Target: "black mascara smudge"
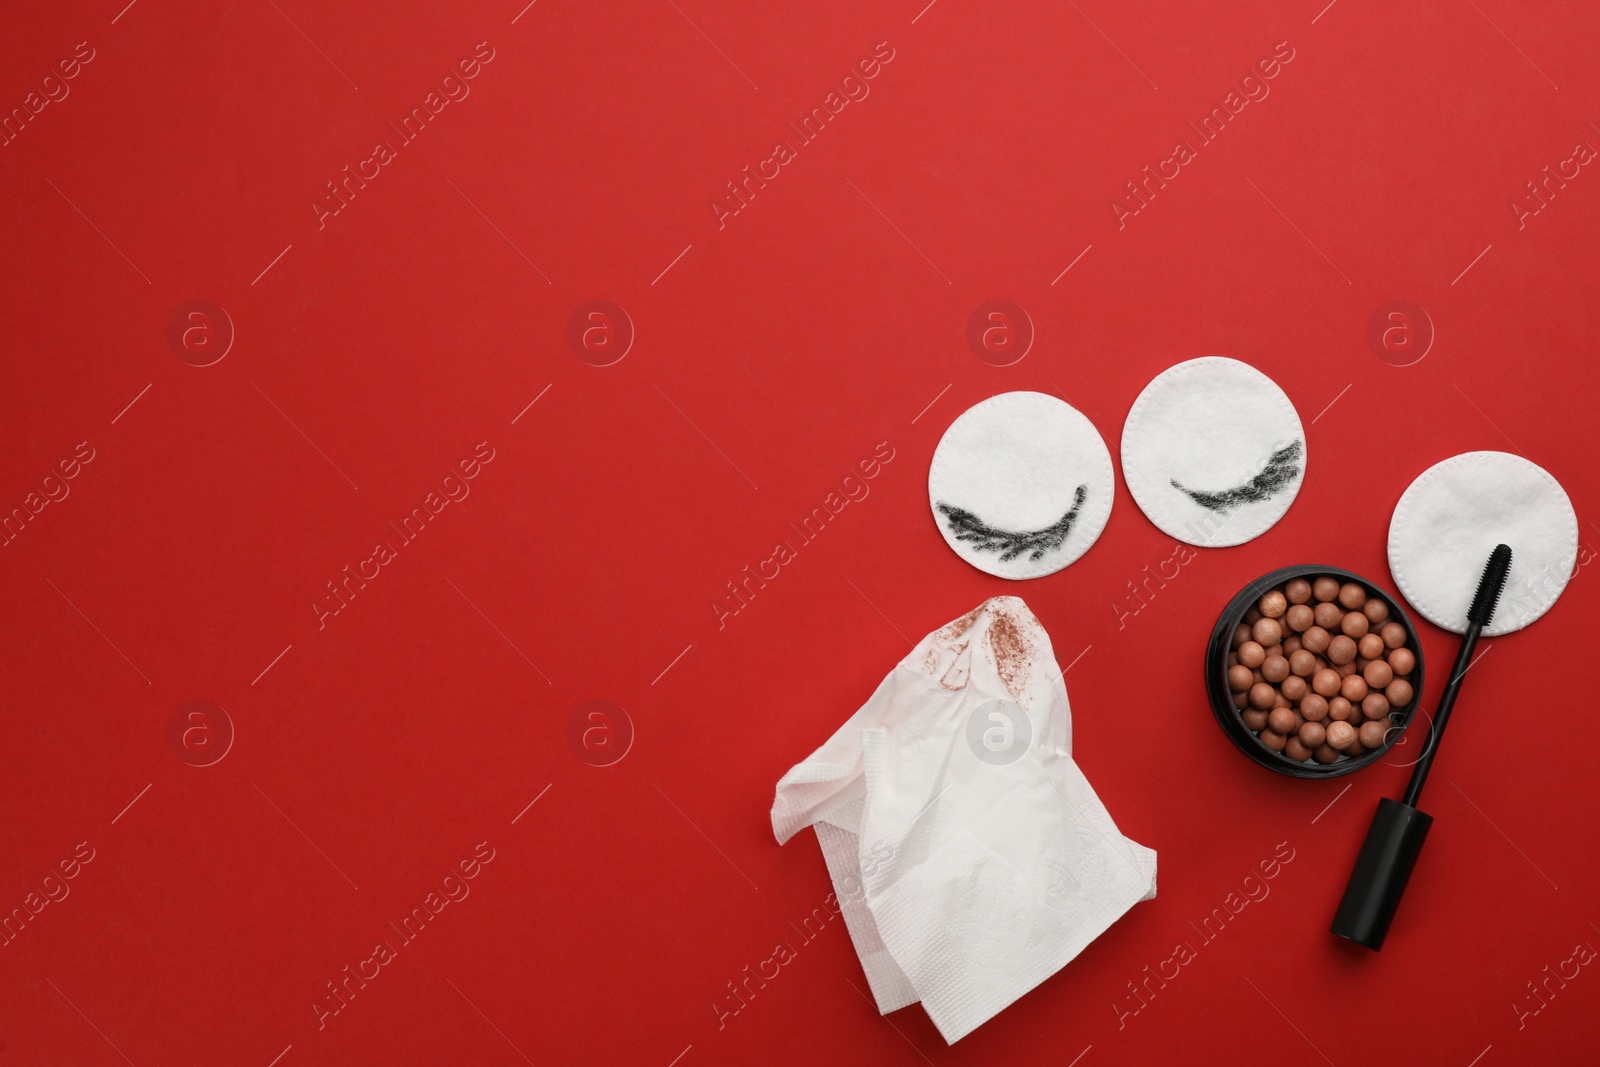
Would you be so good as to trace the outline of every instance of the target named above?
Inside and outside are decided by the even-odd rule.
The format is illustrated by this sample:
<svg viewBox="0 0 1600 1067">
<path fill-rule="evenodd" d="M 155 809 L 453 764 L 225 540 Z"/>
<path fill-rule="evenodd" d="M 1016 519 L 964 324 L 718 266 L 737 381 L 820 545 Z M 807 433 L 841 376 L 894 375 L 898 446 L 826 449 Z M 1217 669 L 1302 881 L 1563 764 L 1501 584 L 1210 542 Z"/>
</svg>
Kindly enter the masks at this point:
<svg viewBox="0 0 1600 1067">
<path fill-rule="evenodd" d="M 1274 452 L 1260 472 L 1247 482 L 1233 488 L 1214 493 L 1188 489 L 1173 478 L 1171 485 L 1187 495 L 1201 506 L 1215 512 L 1228 511 L 1242 504 L 1263 501 L 1274 495 L 1298 477 L 1302 470 L 1299 460 L 1302 450 L 1302 442 L 1298 440 Z"/>
<path fill-rule="evenodd" d="M 1000 551 L 999 561 L 1009 561 L 1026 552 L 1030 552 L 1029 560 L 1040 560 L 1048 550 L 1059 548 L 1068 538 L 1087 495 L 1086 485 L 1081 485 L 1076 489 L 1074 505 L 1060 520 L 1050 526 L 1036 531 L 1014 532 L 992 528 L 968 510 L 941 503 L 936 506 L 947 518 L 947 524 L 956 541 L 972 542 L 976 551 Z"/>
</svg>

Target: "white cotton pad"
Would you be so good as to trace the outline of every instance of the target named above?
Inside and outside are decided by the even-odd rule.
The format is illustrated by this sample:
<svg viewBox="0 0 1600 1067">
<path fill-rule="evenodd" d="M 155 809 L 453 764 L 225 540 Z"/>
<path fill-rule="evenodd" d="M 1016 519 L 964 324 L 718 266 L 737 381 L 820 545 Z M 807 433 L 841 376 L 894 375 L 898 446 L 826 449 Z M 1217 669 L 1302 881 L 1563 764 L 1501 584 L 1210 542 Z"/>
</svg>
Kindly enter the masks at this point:
<svg viewBox="0 0 1600 1067">
<path fill-rule="evenodd" d="M 1389 530 L 1388 556 L 1391 573 L 1406 600 L 1429 621 L 1455 633 L 1464 632 L 1468 610 L 1491 552 L 1501 542 L 1513 549 L 1510 573 L 1485 635 L 1495 636 L 1518 630 L 1543 615 L 1557 600 L 1573 572 L 1577 556 L 1579 523 L 1567 494 L 1551 474 L 1525 458 L 1504 452 L 1482 451 L 1459 454 L 1430 467 L 1407 488 L 1396 507 Z"/>
<path fill-rule="evenodd" d="M 1120 451 L 1124 478 L 1138 506 L 1157 527 L 1173 537 L 1198 547 L 1222 547 L 1242 544 L 1266 532 L 1285 514 L 1301 487 L 1306 465 L 1306 440 L 1298 413 L 1282 389 L 1266 375 L 1237 359 L 1214 356 L 1186 361 L 1166 370 L 1150 382 L 1135 401 L 1125 423 Z"/>
<path fill-rule="evenodd" d="M 1071 564 L 1092 546 L 1108 522 L 1113 500 L 1113 471 L 1108 449 L 1090 420 L 1066 402 L 1043 393 L 1021 391 L 998 394 L 968 409 L 948 427 L 933 456 L 929 474 L 930 505 L 941 533 L 957 555 L 985 572 L 1008 579 L 1026 579 L 1050 574 Z"/>
</svg>

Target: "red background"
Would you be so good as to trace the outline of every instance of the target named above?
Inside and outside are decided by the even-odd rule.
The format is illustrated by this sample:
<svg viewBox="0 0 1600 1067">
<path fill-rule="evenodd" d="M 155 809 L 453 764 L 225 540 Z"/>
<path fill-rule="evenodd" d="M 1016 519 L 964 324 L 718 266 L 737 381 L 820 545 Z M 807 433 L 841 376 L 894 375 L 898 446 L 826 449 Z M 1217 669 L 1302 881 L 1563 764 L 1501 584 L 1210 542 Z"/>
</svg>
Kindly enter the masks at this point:
<svg viewBox="0 0 1600 1067">
<path fill-rule="evenodd" d="M 1392 5 L 1234 0 L 1153 10 L 1095 0 L 994 10 L 965 0 L 737 5 L 696 0 L 427 4 L 9 4 L 0 36 L 0 105 L 10 111 L 82 40 L 95 56 L 0 154 L 4 398 L 0 503 L 9 514 L 84 440 L 95 458 L 0 551 L 5 601 L 0 906 L 9 914 L 82 841 L 95 856 L 0 952 L 0 1062 L 21 1064 L 738 1063 L 1153 1063 L 1169 1052 L 1206 1061 L 1521 1063 L 1590 1062 L 1600 981 L 1585 969 L 1518 1025 L 1529 982 L 1600 937 L 1588 685 L 1597 579 L 1583 569 L 1534 629 L 1489 643 L 1422 805 L 1438 820 L 1389 944 L 1376 955 L 1336 941 L 1325 930 L 1376 798 L 1401 791 L 1402 765 L 1312 784 L 1272 775 L 1243 760 L 1210 720 L 1198 666 L 1215 613 L 1246 580 L 1285 563 L 1325 561 L 1389 582 L 1383 546 L 1392 505 L 1417 473 L 1460 450 L 1517 450 L 1557 475 L 1597 544 L 1593 345 L 1600 179 L 1586 167 L 1520 228 L 1510 201 L 1581 141 L 1600 146 L 1592 7 L 1507 0 Z M 1024 595 L 1068 663 L 1077 758 L 1127 835 L 1160 851 L 1160 897 L 1134 909 L 1062 972 L 951 1049 L 917 1007 L 878 1017 L 841 921 L 802 946 L 792 930 L 831 890 L 813 841 L 775 846 L 767 816 L 776 779 L 829 735 L 918 637 L 999 592 Z M 1160 369 L 1212 352 L 1249 360 L 1283 385 L 1308 425 L 1309 478 L 1285 520 L 1247 546 L 1203 552 L 1118 627 L 1127 584 L 1174 553 L 1124 489 L 1097 546 L 1067 571 L 1019 585 L 982 575 L 947 550 L 928 514 L 926 464 L 943 429 L 965 407 L 1004 389 L 1055 391 L 1089 415 L 1114 451 L 1129 403 Z M 895 52 L 856 101 L 722 229 L 709 202 L 883 41 Z M 470 488 L 320 630 L 312 601 L 483 440 L 495 451 Z M 1110 201 L 1284 40 L 1295 56 L 1223 133 L 1120 230 Z M 800 556 L 720 629 L 712 601 L 883 440 L 896 457 Z M 321 229 L 310 203 L 483 40 L 495 51 L 469 88 Z M 495 856 L 426 930 L 319 1030 L 316 998 L 484 840 Z M 1197 959 L 1120 1027 L 1115 1004 L 1283 841 L 1295 858 Z M 967 348 L 967 316 L 991 298 L 1023 306 L 1038 334 L 1026 359 L 996 368 Z M 567 346 L 568 315 L 593 298 L 625 307 L 638 336 L 622 362 L 596 368 Z M 1438 337 L 1420 363 L 1398 368 L 1368 349 L 1367 318 L 1393 298 L 1426 308 Z M 237 337 L 220 363 L 192 367 L 166 341 L 173 309 L 199 298 L 224 308 Z M 174 709 L 193 699 L 220 704 L 237 734 L 220 763 L 191 767 L 167 736 Z M 568 741 L 568 719 L 591 699 L 625 708 L 635 739 L 620 763 L 592 767 Z M 783 940 L 798 956 L 721 1025 L 715 1003 Z M 1426 626 L 1432 701 L 1455 644 Z"/>
</svg>

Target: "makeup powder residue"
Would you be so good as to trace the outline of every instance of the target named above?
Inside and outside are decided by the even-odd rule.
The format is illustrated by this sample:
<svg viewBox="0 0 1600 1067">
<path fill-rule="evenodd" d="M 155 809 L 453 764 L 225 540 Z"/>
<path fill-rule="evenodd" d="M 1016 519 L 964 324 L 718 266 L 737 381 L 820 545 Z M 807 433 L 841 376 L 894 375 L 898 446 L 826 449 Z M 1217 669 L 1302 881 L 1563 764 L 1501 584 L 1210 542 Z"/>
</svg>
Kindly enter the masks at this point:
<svg viewBox="0 0 1600 1067">
<path fill-rule="evenodd" d="M 967 685 L 970 663 L 971 627 L 986 605 L 980 605 L 963 616 L 949 623 L 934 633 L 924 657 L 923 672 L 937 680 L 939 685 L 947 690 L 958 691 Z"/>
<path fill-rule="evenodd" d="M 1034 665 L 1037 658 L 1035 645 L 1024 630 L 1010 606 L 997 601 L 990 601 L 991 618 L 988 630 L 988 638 L 1000 679 L 1010 694 L 1019 701 L 1023 701 L 1030 682 Z"/>
</svg>

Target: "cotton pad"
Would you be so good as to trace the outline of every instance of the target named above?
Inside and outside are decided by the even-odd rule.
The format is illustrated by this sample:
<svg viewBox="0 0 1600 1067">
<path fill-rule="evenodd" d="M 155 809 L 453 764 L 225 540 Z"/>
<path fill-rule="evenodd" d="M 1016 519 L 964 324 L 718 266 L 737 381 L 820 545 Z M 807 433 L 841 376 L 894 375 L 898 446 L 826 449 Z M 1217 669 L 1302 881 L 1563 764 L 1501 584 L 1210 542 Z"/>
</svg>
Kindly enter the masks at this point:
<svg viewBox="0 0 1600 1067">
<path fill-rule="evenodd" d="M 1468 608 L 1489 555 L 1498 543 L 1509 545 L 1513 554 L 1509 576 L 1485 636 L 1495 636 L 1518 630 L 1543 615 L 1554 604 L 1572 575 L 1577 558 L 1578 524 L 1573 505 L 1557 480 L 1541 467 L 1518 455 L 1495 451 L 1461 453 L 1429 468 L 1408 487 L 1397 504 L 1389 529 L 1388 556 L 1391 573 L 1406 600 L 1430 622 L 1456 633 L 1464 632 Z"/>
<path fill-rule="evenodd" d="M 1067 567 L 1091 547 L 1106 525 L 1113 502 L 1113 471 L 1108 449 L 1090 420 L 1068 403 L 1047 394 L 1023 391 L 998 394 L 968 409 L 949 426 L 934 453 L 929 474 L 930 506 L 943 537 L 959 556 L 985 572 L 1008 579 L 1036 578 Z"/>
<path fill-rule="evenodd" d="M 1306 466 L 1306 440 L 1298 413 L 1282 389 L 1266 375 L 1237 359 L 1215 356 L 1186 361 L 1166 370 L 1149 383 L 1134 402 L 1123 428 L 1121 455 L 1124 478 L 1138 506 L 1158 528 L 1182 541 L 1205 548 L 1243 544 L 1270 529 L 1286 512 L 1300 490 Z"/>
</svg>

